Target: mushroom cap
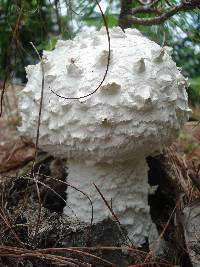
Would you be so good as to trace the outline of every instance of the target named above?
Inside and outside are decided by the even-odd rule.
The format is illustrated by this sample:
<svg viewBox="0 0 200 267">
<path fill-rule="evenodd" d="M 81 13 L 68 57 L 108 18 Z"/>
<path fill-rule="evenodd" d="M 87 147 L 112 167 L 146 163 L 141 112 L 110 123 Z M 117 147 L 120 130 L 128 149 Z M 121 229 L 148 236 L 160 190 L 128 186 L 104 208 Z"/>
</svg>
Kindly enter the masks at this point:
<svg viewBox="0 0 200 267">
<path fill-rule="evenodd" d="M 164 146 L 169 145 L 176 137 L 181 127 L 188 118 L 189 111 L 186 89 L 186 80 L 182 75 L 170 55 L 171 49 L 162 47 L 145 37 L 137 29 L 128 29 L 124 32 L 118 27 L 110 30 L 111 56 L 108 73 L 103 83 L 97 91 L 88 97 L 77 99 L 66 99 L 56 96 L 51 90 L 60 95 L 67 98 L 81 97 L 94 91 L 102 81 L 108 61 L 108 38 L 105 28 L 91 33 L 82 32 L 76 36 L 74 40 L 58 41 L 56 47 L 53 51 L 44 51 L 43 55 L 44 77 L 44 96 L 42 108 L 39 145 L 41 149 L 60 157 L 67 157 L 92 161 L 122 161 L 126 159 L 146 156 L 161 152 Z M 19 109 L 21 113 L 22 123 L 19 129 L 22 134 L 35 138 L 36 133 L 42 84 L 42 72 L 41 63 L 26 67 L 28 81 L 26 86 L 19 95 Z"/>
</svg>

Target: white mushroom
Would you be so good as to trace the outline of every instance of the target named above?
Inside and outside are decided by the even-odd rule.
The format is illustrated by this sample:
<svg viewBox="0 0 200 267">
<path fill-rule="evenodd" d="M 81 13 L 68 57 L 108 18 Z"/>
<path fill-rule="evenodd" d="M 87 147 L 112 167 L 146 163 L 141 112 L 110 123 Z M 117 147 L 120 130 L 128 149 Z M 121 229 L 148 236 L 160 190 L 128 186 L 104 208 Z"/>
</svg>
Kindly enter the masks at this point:
<svg viewBox="0 0 200 267">
<path fill-rule="evenodd" d="M 56 48 L 50 52 L 44 51 L 44 66 L 45 74 L 43 110 L 41 118 L 40 138 L 39 143 L 40 148 L 56 156 L 68 158 L 68 181 L 89 195 L 94 205 L 94 221 L 98 222 L 111 215 L 105 204 L 93 185 L 95 183 L 121 222 L 127 227 L 130 237 L 135 243 L 140 244 L 144 242 L 145 238 L 154 239 L 156 235 L 156 229 L 151 219 L 148 202 L 148 193 L 150 189 L 148 182 L 148 167 L 145 157 L 159 153 L 176 138 L 181 127 L 188 118 L 189 111 L 187 97 L 185 80 L 168 53 L 157 44 L 144 37 L 140 32 L 134 29 L 127 29 L 125 33 L 119 28 L 110 29 L 111 43 L 111 59 L 108 74 L 103 84 L 97 92 L 88 97 L 79 99 L 68 99 L 58 98 L 51 90 L 66 98 L 83 96 L 92 92 L 100 83 L 103 77 L 108 59 L 108 44 L 105 28 L 98 32 L 80 34 L 72 41 L 58 41 Z M 35 138 L 38 115 L 42 76 L 41 63 L 27 68 L 28 82 L 25 88 L 20 94 L 19 107 L 21 111 L 22 124 L 19 129 L 22 133 Z M 90 222 L 91 216 L 91 209 L 87 197 L 71 188 L 68 188 L 68 203 L 70 207 L 66 207 L 64 213 L 74 217 L 74 212 L 81 221 Z"/>
</svg>

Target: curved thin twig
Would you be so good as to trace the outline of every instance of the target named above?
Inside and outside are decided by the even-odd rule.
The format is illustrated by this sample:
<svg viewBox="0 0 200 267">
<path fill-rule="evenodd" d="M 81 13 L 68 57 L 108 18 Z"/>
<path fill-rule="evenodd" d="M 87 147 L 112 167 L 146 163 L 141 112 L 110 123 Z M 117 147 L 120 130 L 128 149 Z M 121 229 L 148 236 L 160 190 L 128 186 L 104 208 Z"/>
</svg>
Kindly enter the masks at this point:
<svg viewBox="0 0 200 267">
<path fill-rule="evenodd" d="M 96 93 L 99 89 L 105 80 L 106 77 L 109 69 L 111 53 L 110 34 L 109 36 L 109 34 L 108 25 L 106 19 L 106 18 L 98 1 L 99 0 L 95 0 L 98 6 L 102 16 L 106 30 L 108 39 L 108 48 L 109 46 L 108 55 L 108 59 L 105 72 L 102 80 L 95 90 L 85 95 L 78 97 L 66 97 L 58 94 L 53 90 L 51 88 L 51 92 L 57 96 L 57 97 L 69 100 L 77 100 L 85 98 L 90 96 Z"/>
<path fill-rule="evenodd" d="M 36 250 L 36 252 L 40 252 L 44 253 L 53 252 L 63 251 L 67 252 L 76 253 L 83 256 L 93 258 L 102 262 L 107 265 L 114 267 L 118 267 L 116 265 L 109 261 L 105 259 L 99 257 L 90 253 L 80 250 L 71 248 L 48 248 L 46 249 L 40 249 Z"/>
</svg>

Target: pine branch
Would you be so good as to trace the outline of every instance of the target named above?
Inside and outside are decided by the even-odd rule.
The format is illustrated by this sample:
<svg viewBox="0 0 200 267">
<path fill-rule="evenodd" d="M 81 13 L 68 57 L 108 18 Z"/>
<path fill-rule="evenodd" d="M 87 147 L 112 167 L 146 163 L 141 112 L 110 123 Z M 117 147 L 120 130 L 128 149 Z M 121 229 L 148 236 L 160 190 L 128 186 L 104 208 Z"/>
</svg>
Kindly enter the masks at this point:
<svg viewBox="0 0 200 267">
<path fill-rule="evenodd" d="M 151 18 L 139 18 L 135 16 L 136 13 L 147 12 L 152 12 L 152 6 L 153 6 L 159 2 L 159 1 L 154 0 L 151 4 L 140 6 L 141 7 L 132 8 L 131 13 L 124 14 L 124 20 L 126 20 L 128 24 L 136 24 L 149 26 L 161 24 L 176 14 L 180 12 L 184 12 L 193 10 L 197 8 L 200 8 L 200 1 L 198 0 L 182 0 L 181 3 L 168 9 L 164 11 L 162 15 L 153 17 Z"/>
</svg>

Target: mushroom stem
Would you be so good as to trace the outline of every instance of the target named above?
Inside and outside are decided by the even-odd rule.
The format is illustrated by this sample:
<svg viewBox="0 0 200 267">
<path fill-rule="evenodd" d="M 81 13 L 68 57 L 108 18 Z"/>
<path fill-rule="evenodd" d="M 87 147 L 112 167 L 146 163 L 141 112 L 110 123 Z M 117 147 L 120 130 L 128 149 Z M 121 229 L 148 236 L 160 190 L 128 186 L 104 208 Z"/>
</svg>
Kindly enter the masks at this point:
<svg viewBox="0 0 200 267">
<path fill-rule="evenodd" d="M 93 185 L 95 183 L 114 212 L 119 219 L 120 223 L 125 226 L 128 231 L 129 238 L 139 245 L 145 242 L 147 237 L 150 243 L 156 238 L 157 234 L 156 228 L 151 219 L 150 212 L 150 208 L 148 205 L 148 193 L 150 187 L 148 183 L 148 166 L 145 159 L 133 160 L 122 162 L 115 162 L 111 164 L 105 163 L 98 163 L 94 164 L 82 162 L 70 159 L 68 162 L 68 171 L 69 173 L 68 180 L 71 185 L 75 186 L 88 195 L 92 201 L 94 210 L 93 213 L 94 222 L 98 222 L 112 215 L 102 198 Z M 87 197 L 83 194 L 70 187 L 68 189 L 68 205 L 63 212 L 68 216 L 72 217 L 76 215 L 80 220 L 89 223 L 91 220 L 92 212 L 90 203 Z"/>
</svg>

